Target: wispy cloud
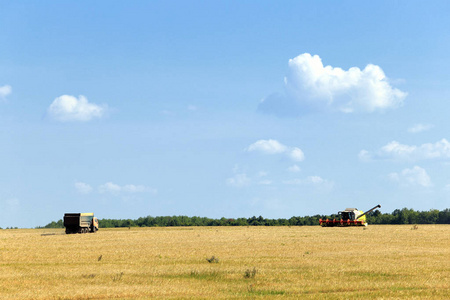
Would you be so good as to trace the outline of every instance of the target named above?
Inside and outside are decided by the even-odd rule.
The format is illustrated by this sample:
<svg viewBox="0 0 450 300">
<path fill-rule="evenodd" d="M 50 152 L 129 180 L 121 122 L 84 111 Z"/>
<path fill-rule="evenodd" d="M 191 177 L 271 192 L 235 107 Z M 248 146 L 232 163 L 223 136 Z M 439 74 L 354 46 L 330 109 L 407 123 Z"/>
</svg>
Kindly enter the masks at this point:
<svg viewBox="0 0 450 300">
<path fill-rule="evenodd" d="M 242 187 L 249 186 L 251 183 L 251 179 L 244 173 L 238 173 L 240 174 L 236 174 L 232 177 L 227 179 L 226 181 L 227 185 L 234 187 L 240 188 Z"/>
<path fill-rule="evenodd" d="M 268 172 L 264 171 L 260 171 L 259 173 L 258 171 L 257 178 L 259 179 L 257 183 L 259 185 L 272 185 L 273 181 L 269 179 L 265 178 L 270 174 Z"/>
<path fill-rule="evenodd" d="M 50 117 L 58 121 L 66 122 L 75 121 L 79 121 L 84 122 L 89 121 L 95 118 L 101 118 L 105 113 L 107 109 L 106 105 L 101 106 L 93 103 L 90 103 L 86 97 L 81 95 L 77 98 L 73 96 L 69 95 L 62 95 L 54 100 L 47 110 Z"/>
<path fill-rule="evenodd" d="M 5 86 L 0 86 L 0 101 L 5 101 L 7 96 L 11 94 L 12 92 L 12 87 L 9 85 L 3 85 Z"/>
<path fill-rule="evenodd" d="M 415 125 L 409 128 L 408 127 L 408 132 L 413 133 L 418 133 L 430 130 L 431 129 L 435 126 L 434 125 L 428 124 L 422 124 L 418 123 L 420 124 L 415 124 Z"/>
<path fill-rule="evenodd" d="M 295 164 L 291 166 L 288 168 L 289 173 L 290 172 L 291 172 L 295 173 L 300 172 L 301 169 L 300 168 L 298 165 Z"/>
<path fill-rule="evenodd" d="M 373 153 L 366 150 L 361 150 L 359 154 L 359 158 L 364 161 L 381 159 L 402 160 L 414 161 L 419 160 L 433 159 L 446 158 L 450 158 L 450 144 L 445 138 L 435 143 L 426 143 L 419 146 L 401 144 L 397 141 L 393 141 L 384 146 L 379 150 Z"/>
<path fill-rule="evenodd" d="M 153 188 L 143 185 L 137 185 L 133 184 L 119 185 L 112 182 L 107 182 L 104 184 L 98 186 L 95 190 L 90 184 L 78 181 L 74 185 L 76 191 L 82 194 L 88 194 L 92 193 L 96 191 L 101 194 L 109 194 L 118 195 L 129 194 L 144 193 L 157 194 L 157 189 Z"/>
<path fill-rule="evenodd" d="M 76 182 L 74 185 L 77 191 L 82 194 L 88 194 L 92 192 L 93 190 L 93 189 L 89 184 L 81 182 Z"/>
<path fill-rule="evenodd" d="M 389 179 L 394 182 L 396 182 L 403 186 L 414 186 L 431 187 L 432 185 L 431 178 L 424 169 L 418 166 L 415 166 L 411 169 L 407 168 L 398 173 L 395 172 L 388 175 Z"/>
<path fill-rule="evenodd" d="M 270 139 L 268 140 L 259 140 L 246 148 L 246 151 L 251 152 L 260 152 L 264 154 L 270 154 L 268 155 L 279 154 L 285 154 L 293 160 L 299 162 L 303 161 L 305 158 L 303 151 L 299 148 L 295 147 L 289 147 L 280 143 L 276 140 Z"/>
<path fill-rule="evenodd" d="M 321 178 L 323 177 L 317 176 L 308 176 L 305 178 L 299 178 L 283 181 L 284 184 L 291 185 L 302 185 L 319 186 L 324 187 L 330 189 L 334 187 L 334 182 Z"/>
<path fill-rule="evenodd" d="M 258 109 L 270 113 L 293 115 L 297 111 L 305 111 L 305 109 L 320 111 L 326 110 L 339 111 L 346 113 L 363 112 L 369 113 L 398 107 L 402 105 L 407 93 L 392 87 L 381 67 L 370 63 L 363 69 L 356 67 L 345 70 L 338 67 L 324 66 L 321 58 L 317 55 L 313 55 L 305 53 L 289 60 L 289 71 L 285 79 L 285 95 L 274 95 L 262 100 Z"/>
<path fill-rule="evenodd" d="M 122 186 L 111 182 L 108 182 L 98 187 L 98 191 L 101 193 L 109 193 L 113 194 L 126 193 L 142 193 L 146 192 L 154 194 L 158 193 L 156 189 L 152 188 L 142 185 L 127 184 Z"/>
<path fill-rule="evenodd" d="M 273 181 L 266 177 L 270 174 L 265 171 L 260 171 L 252 176 L 253 175 L 249 175 L 244 171 L 240 171 L 238 166 L 234 166 L 236 167 L 232 170 L 235 174 L 231 177 L 226 179 L 226 185 L 237 188 L 241 188 L 250 186 L 254 184 L 259 185 L 272 185 Z"/>
</svg>

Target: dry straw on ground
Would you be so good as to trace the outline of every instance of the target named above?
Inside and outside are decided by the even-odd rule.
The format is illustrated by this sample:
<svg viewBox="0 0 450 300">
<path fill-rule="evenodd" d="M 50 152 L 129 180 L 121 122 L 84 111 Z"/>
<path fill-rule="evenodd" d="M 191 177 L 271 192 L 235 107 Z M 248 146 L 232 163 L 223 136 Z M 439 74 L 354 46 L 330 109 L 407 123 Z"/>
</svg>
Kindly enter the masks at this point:
<svg viewBox="0 0 450 300">
<path fill-rule="evenodd" d="M 371 226 L 366 229 L 360 228 L 281 227 L 214 227 L 103 229 L 94 234 L 65 235 L 62 230 L 0 230 L 0 299 L 135 299 L 176 298 L 203 299 L 219 298 L 226 299 L 258 298 L 329 299 L 449 299 L 450 247 L 450 225 L 421 225 L 415 230 L 411 230 L 411 226 Z M 215 264 L 207 261 L 213 257 L 218 260 Z"/>
</svg>

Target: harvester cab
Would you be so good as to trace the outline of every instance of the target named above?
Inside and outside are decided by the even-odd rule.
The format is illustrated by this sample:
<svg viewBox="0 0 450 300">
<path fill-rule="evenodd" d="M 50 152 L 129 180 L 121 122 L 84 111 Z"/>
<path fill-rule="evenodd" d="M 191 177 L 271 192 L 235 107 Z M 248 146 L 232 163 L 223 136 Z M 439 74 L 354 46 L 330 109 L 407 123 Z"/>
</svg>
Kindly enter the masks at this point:
<svg viewBox="0 0 450 300">
<path fill-rule="evenodd" d="M 338 214 L 340 214 L 342 219 L 345 221 L 350 220 L 352 221 L 358 219 L 359 216 L 363 214 L 363 212 L 358 210 L 355 208 L 347 208 L 343 211 L 339 211 Z M 362 217 L 365 219 L 365 216 Z"/>
<path fill-rule="evenodd" d="M 319 219 L 319 222 L 322 227 L 331 227 L 338 226 L 342 227 L 347 226 L 367 226 L 366 215 L 376 209 L 381 207 L 381 205 L 378 205 L 365 212 L 357 210 L 356 208 L 347 208 L 343 211 L 339 211 L 338 213 L 341 217 L 340 221 L 335 219 L 331 220 L 327 219 L 325 220 Z"/>
</svg>

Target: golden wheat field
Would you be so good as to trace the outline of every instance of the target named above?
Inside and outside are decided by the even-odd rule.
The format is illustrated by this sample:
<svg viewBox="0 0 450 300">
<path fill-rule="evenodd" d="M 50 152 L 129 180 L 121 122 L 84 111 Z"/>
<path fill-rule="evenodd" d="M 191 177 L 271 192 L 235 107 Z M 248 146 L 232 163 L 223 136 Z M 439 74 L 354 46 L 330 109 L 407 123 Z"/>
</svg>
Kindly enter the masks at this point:
<svg viewBox="0 0 450 300">
<path fill-rule="evenodd" d="M 323 228 L 318 226 L 290 227 L 199 227 L 100 229 L 98 233 L 65 235 L 62 230 L 36 229 L 0 230 L 0 299 L 150 299 L 159 298 L 220 299 L 263 298 L 329 299 L 450 299 L 450 225 L 419 225 L 416 230 L 411 225 L 381 226 L 370 225 L 366 228 Z"/>
</svg>

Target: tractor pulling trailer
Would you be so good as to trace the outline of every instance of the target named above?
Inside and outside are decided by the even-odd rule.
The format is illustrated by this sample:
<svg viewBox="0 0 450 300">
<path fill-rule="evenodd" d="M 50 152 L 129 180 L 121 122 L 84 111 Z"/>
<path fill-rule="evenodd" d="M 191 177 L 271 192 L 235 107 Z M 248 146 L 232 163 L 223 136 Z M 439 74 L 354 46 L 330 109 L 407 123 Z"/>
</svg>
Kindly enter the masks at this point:
<svg viewBox="0 0 450 300">
<path fill-rule="evenodd" d="M 66 234 L 77 233 L 85 233 L 92 232 L 94 233 L 99 229 L 98 220 L 95 216 L 94 218 L 94 213 L 66 213 L 64 216 L 64 225 Z"/>
</svg>

